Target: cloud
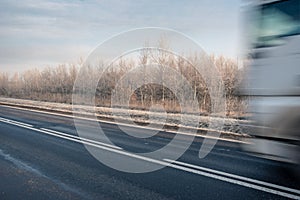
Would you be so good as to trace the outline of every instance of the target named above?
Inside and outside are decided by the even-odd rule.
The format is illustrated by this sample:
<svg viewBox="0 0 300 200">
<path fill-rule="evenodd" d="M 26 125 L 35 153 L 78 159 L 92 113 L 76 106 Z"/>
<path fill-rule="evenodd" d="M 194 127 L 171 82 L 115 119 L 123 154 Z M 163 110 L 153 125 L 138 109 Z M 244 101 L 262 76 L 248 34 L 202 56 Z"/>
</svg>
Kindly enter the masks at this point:
<svg viewBox="0 0 300 200">
<path fill-rule="evenodd" d="M 217 52 L 234 55 L 236 53 L 234 49 L 237 45 L 238 5 L 239 0 L 228 1 L 218 0 L 214 1 L 206 0 L 179 1 L 167 0 L 163 1 L 159 0 L 148 1 L 144 0 L 137 1 L 131 0 L 124 1 L 110 0 L 63 1 L 49 0 L 44 1 L 38 0 L 25 0 L 21 1 L 13 0 L 5 0 L 0 2 L 0 58 L 1 56 L 0 66 L 4 63 L 3 59 L 6 59 L 5 67 L 9 64 L 8 60 L 13 60 L 17 58 L 18 62 L 24 62 L 24 65 L 29 65 L 37 59 L 44 63 L 61 61 L 63 56 L 67 58 L 78 56 L 75 48 L 80 46 L 89 47 L 95 47 L 98 43 L 119 32 L 138 27 L 154 26 L 171 28 L 180 31 L 193 37 L 201 43 L 206 48 L 213 52 Z M 67 51 L 62 55 L 56 53 L 61 49 L 73 49 Z M 43 54 L 38 54 L 40 47 L 43 47 Z M 86 55 L 88 51 L 85 50 L 80 52 Z M 26 46 L 27 51 L 19 50 Z M 33 54 L 38 56 L 29 56 Z"/>
<path fill-rule="evenodd" d="M 18 46 L 11 46 L 5 49 L 0 48 L 0 61 L 1 59 L 0 69 L 1 71 L 16 72 L 24 71 L 26 69 L 31 68 L 51 66 L 63 63 L 76 63 L 81 57 L 84 58 L 84 55 L 87 55 L 91 48 L 91 46 L 83 45 L 72 45 L 74 44 L 60 46 L 55 44 L 56 45 L 25 45 L 21 48 Z"/>
</svg>

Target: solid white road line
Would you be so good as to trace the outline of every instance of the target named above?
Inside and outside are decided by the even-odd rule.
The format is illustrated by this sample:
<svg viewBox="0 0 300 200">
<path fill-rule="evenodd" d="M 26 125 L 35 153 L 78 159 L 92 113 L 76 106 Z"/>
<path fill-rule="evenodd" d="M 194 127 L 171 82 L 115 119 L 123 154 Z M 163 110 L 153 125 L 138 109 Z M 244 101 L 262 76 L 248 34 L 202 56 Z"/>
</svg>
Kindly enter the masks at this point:
<svg viewBox="0 0 300 200">
<path fill-rule="evenodd" d="M 163 159 L 166 161 L 172 163 L 177 164 L 188 167 L 201 170 L 204 171 L 213 173 L 237 179 L 245 181 L 262 185 L 282 190 L 293 193 L 300 194 L 300 190 L 293 189 L 286 187 L 270 183 L 253 179 L 245 177 L 220 171 L 215 170 L 208 168 L 202 167 L 195 165 L 173 160 L 167 159 Z"/>
<path fill-rule="evenodd" d="M 173 164 L 168 165 L 168 166 L 173 168 L 182 170 L 188 172 L 204 176 L 212 178 L 226 182 L 242 186 L 258 190 L 269 193 L 285 197 L 293 199 L 300 199 L 300 196 L 295 195 L 269 188 L 261 186 L 246 182 L 238 180 L 225 177 L 222 176 L 209 173 L 194 169 L 188 168 L 186 167 Z"/>
<path fill-rule="evenodd" d="M 43 130 L 58 134 L 72 138 L 78 139 L 80 140 L 89 142 L 105 146 L 118 149 L 123 149 L 117 146 L 108 144 L 94 140 L 84 138 L 68 134 L 52 130 L 45 128 L 41 128 L 41 130 Z"/>
<path fill-rule="evenodd" d="M 39 132 L 54 136 L 62 138 L 68 140 L 90 145 L 93 144 L 93 146 L 97 147 L 99 145 L 107 146 L 108 147 L 118 149 L 123 149 L 120 147 L 108 144 L 103 143 L 98 141 L 88 139 L 75 136 L 72 135 L 46 129 L 46 130 L 42 128 L 41 129 L 33 128 L 33 127 L 31 124 L 30 126 L 17 123 L 13 122 L 9 120 L 5 120 L 4 118 L 1 118 L 0 121 L 10 124 L 15 125 L 20 127 L 25 128 Z"/>
<path fill-rule="evenodd" d="M 16 121 L 4 118 L 0 117 L 0 121 L 5 121 L 17 124 L 21 125 L 26 126 L 32 127 L 32 125 L 21 122 Z"/>
<path fill-rule="evenodd" d="M 258 185 L 253 182 L 253 183 L 242 181 L 241 177 L 230 173 L 231 178 L 228 177 L 229 173 L 225 173 L 227 177 L 222 176 L 224 172 L 218 172 L 219 175 L 216 174 L 216 170 L 209 169 L 209 171 L 214 173 L 205 172 L 205 170 L 208 171 L 208 168 L 204 168 L 197 166 L 192 166 L 194 165 L 189 166 L 189 167 L 171 163 L 171 160 L 165 161 L 158 160 L 151 158 L 146 157 L 128 152 L 115 148 L 113 148 L 92 143 L 80 140 L 80 139 L 71 138 L 66 136 L 35 128 L 21 125 L 12 123 L 4 120 L 0 120 L 0 121 L 18 126 L 35 131 L 61 138 L 76 142 L 85 144 L 99 148 L 105 150 L 134 158 L 153 163 L 165 166 L 183 171 L 195 174 L 204 176 L 215 179 L 234 184 L 254 189 L 273 194 L 293 199 L 300 199 L 300 196 L 281 191 Z M 289 188 L 288 187 L 288 191 L 297 191 L 296 193 L 300 192 L 299 191 Z M 240 180 L 233 179 L 234 176 L 238 176 Z M 267 183 L 273 186 L 275 184 Z M 183 163 L 187 166 L 189 164 Z M 197 170 L 196 167 L 200 167 Z M 280 186 L 278 186 L 284 188 L 286 187 Z M 246 178 L 249 180 L 251 179 Z M 163 159 L 166 160 L 168 159 Z"/>
<path fill-rule="evenodd" d="M 0 105 L 0 106 L 5 107 L 22 110 L 40 113 L 52 115 L 57 116 L 67 117 L 70 118 L 75 118 L 90 121 L 95 121 L 95 119 L 85 117 L 81 117 L 73 115 L 63 114 L 50 112 L 48 111 L 43 111 L 25 108 L 21 108 L 7 105 Z M 179 134 L 196 137 L 203 138 L 207 138 L 214 139 L 222 141 L 229 142 L 237 143 L 252 144 L 250 143 L 245 141 L 230 139 L 226 138 L 214 137 L 203 135 L 193 134 L 185 132 L 178 132 L 170 130 L 162 130 L 168 133 Z M 97 119 L 97 122 L 101 122 L 102 123 L 118 125 L 143 129 L 153 130 L 160 131 L 160 129 L 158 129 L 150 127 L 146 127 L 135 125 L 125 124 L 127 123 L 114 122 L 106 121 Z"/>
<path fill-rule="evenodd" d="M 0 119 L 0 122 L 8 123 L 9 124 L 21 127 L 26 128 L 30 128 L 30 126 L 27 126 L 15 123 L 9 121 L 5 121 Z"/>
<path fill-rule="evenodd" d="M 20 125 L 31 127 L 34 127 L 31 125 L 20 122 L 13 121 L 9 120 L 10 122 Z"/>
</svg>

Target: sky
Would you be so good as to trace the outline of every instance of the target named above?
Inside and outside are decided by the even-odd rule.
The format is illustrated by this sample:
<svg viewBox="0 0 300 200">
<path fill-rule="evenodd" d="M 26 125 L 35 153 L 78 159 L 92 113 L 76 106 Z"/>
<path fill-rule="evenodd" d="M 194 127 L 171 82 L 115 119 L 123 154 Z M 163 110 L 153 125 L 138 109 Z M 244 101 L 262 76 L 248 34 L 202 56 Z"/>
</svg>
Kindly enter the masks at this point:
<svg viewBox="0 0 300 200">
<path fill-rule="evenodd" d="M 147 27 L 162 27 L 176 30 L 194 39 L 209 54 L 223 55 L 228 57 L 235 58 L 239 57 L 239 41 L 240 33 L 239 29 L 241 0 L 191 0 L 187 1 L 181 0 L 62 0 L 58 1 L 54 0 L 0 0 L 0 71 L 14 72 L 32 68 L 37 68 L 47 66 L 54 66 L 58 64 L 65 63 L 77 62 L 80 58 L 85 59 L 92 50 L 99 44 L 112 36 L 121 32 L 136 28 Z"/>
</svg>

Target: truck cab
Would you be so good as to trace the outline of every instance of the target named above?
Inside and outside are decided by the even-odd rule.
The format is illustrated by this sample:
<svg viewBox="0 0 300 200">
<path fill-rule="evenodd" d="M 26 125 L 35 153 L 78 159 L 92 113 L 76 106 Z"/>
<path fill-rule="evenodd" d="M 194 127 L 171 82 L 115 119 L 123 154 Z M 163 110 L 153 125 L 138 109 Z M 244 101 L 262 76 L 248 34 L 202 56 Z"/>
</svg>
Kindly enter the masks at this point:
<svg viewBox="0 0 300 200">
<path fill-rule="evenodd" d="M 299 166 L 300 162 L 300 58 L 300 0 L 280 0 L 274 1 L 266 0 L 256 2 L 248 5 L 248 15 L 247 34 L 249 35 L 248 56 L 250 63 L 246 71 L 246 76 L 240 89 L 240 94 L 249 98 L 248 112 L 250 113 L 250 119 L 251 123 L 244 126 L 244 130 L 252 136 L 249 140 L 252 145 L 245 145 L 243 148 L 247 151 L 258 156 L 267 158 L 296 164 L 296 174 L 300 174 Z"/>
</svg>

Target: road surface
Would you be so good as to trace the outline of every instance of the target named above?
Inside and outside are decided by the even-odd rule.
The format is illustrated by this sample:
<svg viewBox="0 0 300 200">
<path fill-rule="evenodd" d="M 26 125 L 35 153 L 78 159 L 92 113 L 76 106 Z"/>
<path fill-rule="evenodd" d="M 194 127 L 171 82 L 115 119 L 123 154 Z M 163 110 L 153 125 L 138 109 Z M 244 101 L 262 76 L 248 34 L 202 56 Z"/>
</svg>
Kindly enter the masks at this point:
<svg viewBox="0 0 300 200">
<path fill-rule="evenodd" d="M 93 141 L 93 137 L 81 138 L 77 135 L 72 117 L 62 116 L 13 108 L 0 105 L 0 199 L 119 199 L 250 199 L 300 199 L 300 184 L 290 176 L 279 171 L 286 164 L 255 157 L 248 155 L 241 150 L 238 142 L 219 141 L 210 154 L 202 160 L 198 156 L 199 150 L 203 141 L 202 137 L 197 137 L 187 151 L 175 162 L 166 159 L 158 160 L 150 160 L 132 157 L 132 159 L 140 159 L 144 162 L 157 165 L 169 165 L 158 171 L 146 173 L 126 173 L 111 168 L 101 163 L 90 154 L 82 143 L 101 149 L 102 153 L 112 152 L 125 157 L 140 152 L 150 152 L 158 149 L 169 143 L 174 134 L 163 132 L 153 137 L 144 139 L 133 138 L 123 133 L 116 124 L 100 122 L 105 133 L 116 146 L 111 146 L 98 141 Z M 148 130 L 130 126 L 130 131 L 141 132 Z M 88 124 L 90 121 L 82 120 L 83 124 Z M 131 152 L 131 154 L 121 154 L 124 152 Z"/>
</svg>

